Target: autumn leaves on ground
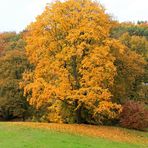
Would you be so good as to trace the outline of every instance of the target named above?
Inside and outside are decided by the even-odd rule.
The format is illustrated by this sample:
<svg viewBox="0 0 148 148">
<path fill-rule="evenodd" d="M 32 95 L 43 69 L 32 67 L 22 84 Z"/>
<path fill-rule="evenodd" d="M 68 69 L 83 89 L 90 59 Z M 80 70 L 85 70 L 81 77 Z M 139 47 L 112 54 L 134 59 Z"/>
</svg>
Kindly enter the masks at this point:
<svg viewBox="0 0 148 148">
<path fill-rule="evenodd" d="M 88 147 L 92 148 L 105 147 L 148 147 L 148 135 L 147 131 L 148 125 L 148 22 L 144 21 L 139 21 L 135 24 L 131 23 L 120 23 L 112 19 L 109 15 L 105 13 L 105 9 L 98 3 L 88 0 L 68 0 L 64 2 L 57 1 L 47 5 L 45 10 L 41 15 L 37 17 L 35 22 L 31 23 L 25 30 L 18 34 L 14 32 L 5 32 L 0 34 L 0 120 L 10 122 L 0 123 L 0 147 L 32 147 L 75 148 L 79 148 Z M 12 146 L 11 144 L 16 139 L 20 139 Z M 15 122 L 17 120 L 26 122 Z M 32 123 L 34 122 L 43 122 L 41 123 Z"/>
<path fill-rule="evenodd" d="M 1 140 L 0 143 L 0 147 L 17 148 L 19 147 L 24 148 L 50 148 L 48 147 L 55 148 L 109 148 L 144 148 L 148 147 L 148 133 L 131 130 L 124 129 L 115 127 L 105 126 L 80 125 L 76 124 L 65 124 L 43 123 L 21 122 L 8 122 L 6 123 L 0 123 L 0 136 Z"/>
</svg>

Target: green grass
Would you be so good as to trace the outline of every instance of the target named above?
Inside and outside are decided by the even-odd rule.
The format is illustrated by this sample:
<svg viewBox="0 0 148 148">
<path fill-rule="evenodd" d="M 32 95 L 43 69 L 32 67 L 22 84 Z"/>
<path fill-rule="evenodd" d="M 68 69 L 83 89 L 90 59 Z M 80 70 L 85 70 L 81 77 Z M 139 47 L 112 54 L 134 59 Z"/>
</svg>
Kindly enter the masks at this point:
<svg viewBox="0 0 148 148">
<path fill-rule="evenodd" d="M 98 138 L 89 137 L 85 136 L 79 136 L 72 134 L 58 132 L 45 129 L 41 129 L 33 128 L 25 126 L 17 126 L 9 123 L 0 123 L 0 148 L 140 148 L 143 146 L 132 144 L 117 142 L 115 142 L 110 140 Z"/>
</svg>

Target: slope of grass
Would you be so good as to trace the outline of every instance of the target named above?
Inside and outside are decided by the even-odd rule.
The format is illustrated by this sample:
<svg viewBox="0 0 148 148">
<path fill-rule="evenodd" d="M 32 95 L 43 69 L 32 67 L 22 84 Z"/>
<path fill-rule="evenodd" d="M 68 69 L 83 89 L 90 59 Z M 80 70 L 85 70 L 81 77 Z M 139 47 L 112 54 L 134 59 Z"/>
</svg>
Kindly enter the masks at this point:
<svg viewBox="0 0 148 148">
<path fill-rule="evenodd" d="M 114 139 L 112 140 L 108 138 L 102 138 L 101 136 L 97 135 L 96 136 L 92 135 L 93 136 L 84 133 L 84 132 L 81 134 L 78 132 L 77 125 L 69 125 L 49 124 L 29 123 L 0 123 L 0 148 L 109 148 L 132 148 L 147 147 L 148 145 L 141 142 L 141 144 L 139 143 L 132 143 L 122 142 Z M 85 129 L 82 129 L 83 126 L 90 129 L 94 127 L 89 127 L 80 125 L 79 128 L 81 129 L 80 131 Z M 75 133 L 70 129 L 75 129 Z M 138 136 L 140 137 L 144 133 L 140 132 L 142 133 Z M 147 136 L 148 139 L 148 133 L 146 136 Z M 69 133 L 67 129 L 69 129 Z M 108 131 L 109 132 L 112 130 Z"/>
</svg>

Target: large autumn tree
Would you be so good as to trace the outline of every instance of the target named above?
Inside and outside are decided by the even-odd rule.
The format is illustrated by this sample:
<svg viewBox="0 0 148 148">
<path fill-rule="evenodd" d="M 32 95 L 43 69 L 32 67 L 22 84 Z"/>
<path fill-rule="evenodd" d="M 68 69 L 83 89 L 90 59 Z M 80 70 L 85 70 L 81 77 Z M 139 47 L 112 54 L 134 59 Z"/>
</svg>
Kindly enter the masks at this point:
<svg viewBox="0 0 148 148">
<path fill-rule="evenodd" d="M 113 26 L 109 16 L 105 14 L 104 8 L 99 4 L 90 0 L 68 0 L 64 2 L 57 1 L 53 4 L 48 4 L 42 15 L 38 16 L 35 22 L 28 27 L 28 31 L 26 39 L 27 44 L 26 49 L 27 55 L 31 63 L 33 63 L 35 67 L 34 71 L 24 73 L 24 81 L 21 86 L 24 87 L 25 93 L 28 97 L 29 103 L 39 109 L 46 106 L 46 113 L 49 121 L 58 122 L 70 122 L 69 117 L 75 117 L 73 122 L 82 123 L 80 122 L 94 123 L 94 122 L 98 124 L 110 119 L 110 120 L 118 118 L 118 115 L 121 110 L 121 106 L 111 102 L 111 93 L 108 88 L 112 86 L 116 72 L 116 68 L 114 65 L 115 57 L 112 55 L 111 46 L 117 40 L 112 40 L 109 36 L 110 28 Z M 119 52 L 122 52 L 123 48 L 119 46 L 117 44 Z M 65 109 L 63 115 L 62 113 L 63 109 Z"/>
</svg>

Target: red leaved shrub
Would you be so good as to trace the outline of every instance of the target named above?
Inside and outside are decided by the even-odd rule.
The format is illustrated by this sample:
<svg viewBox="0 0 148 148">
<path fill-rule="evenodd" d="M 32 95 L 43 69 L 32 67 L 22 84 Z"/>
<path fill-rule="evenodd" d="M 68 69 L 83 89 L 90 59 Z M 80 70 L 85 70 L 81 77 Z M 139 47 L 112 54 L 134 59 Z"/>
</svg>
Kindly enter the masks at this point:
<svg viewBox="0 0 148 148">
<path fill-rule="evenodd" d="M 148 127 L 148 110 L 146 109 L 144 104 L 139 102 L 131 101 L 126 102 L 123 106 L 123 108 L 120 118 L 120 125 L 123 127 L 134 129 L 141 130 L 143 130 Z"/>
</svg>

